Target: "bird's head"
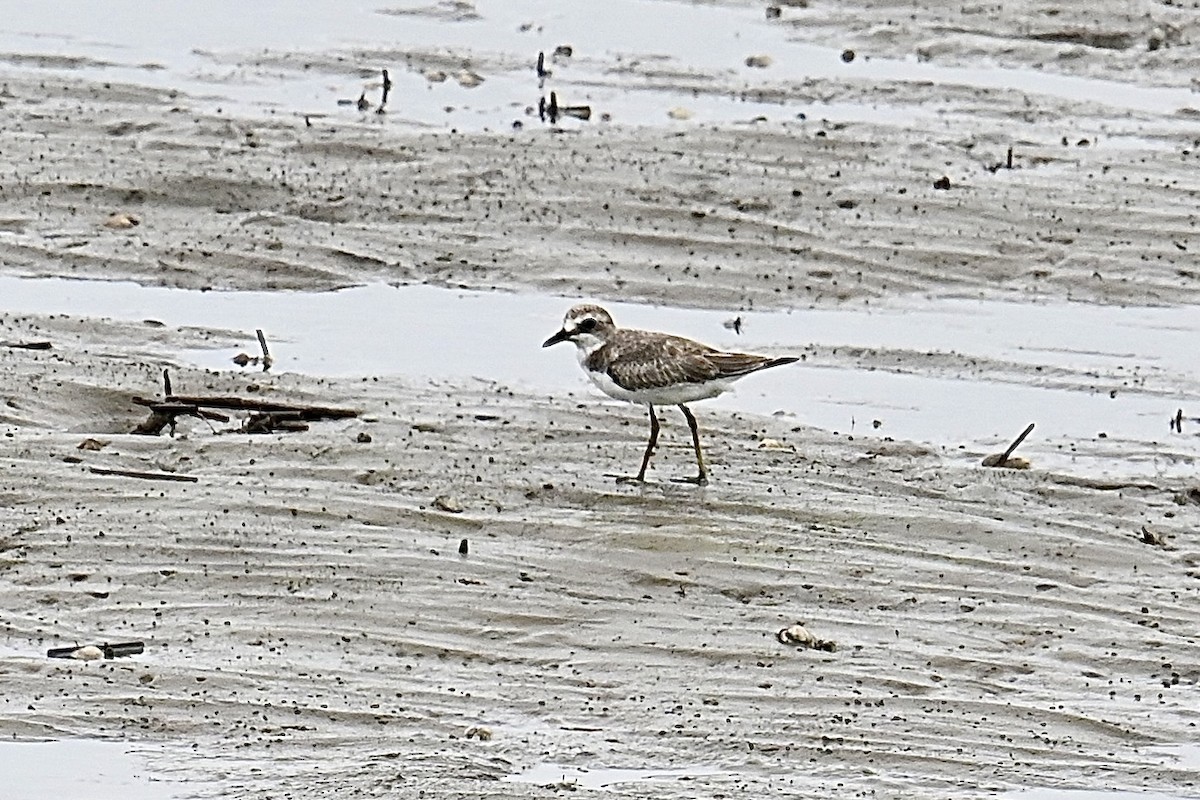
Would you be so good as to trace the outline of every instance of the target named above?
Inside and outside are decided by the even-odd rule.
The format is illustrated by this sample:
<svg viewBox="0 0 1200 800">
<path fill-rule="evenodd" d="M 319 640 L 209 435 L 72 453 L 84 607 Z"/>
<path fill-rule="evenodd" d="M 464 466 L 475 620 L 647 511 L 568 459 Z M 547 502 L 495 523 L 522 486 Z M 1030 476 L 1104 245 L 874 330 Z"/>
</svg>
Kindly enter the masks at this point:
<svg viewBox="0 0 1200 800">
<path fill-rule="evenodd" d="M 596 305 L 587 304 L 574 306 L 566 313 L 561 330 L 543 342 L 543 348 L 565 341 L 571 341 L 584 350 L 591 350 L 605 342 L 608 336 L 615 328 L 612 318 L 604 309 Z"/>
</svg>

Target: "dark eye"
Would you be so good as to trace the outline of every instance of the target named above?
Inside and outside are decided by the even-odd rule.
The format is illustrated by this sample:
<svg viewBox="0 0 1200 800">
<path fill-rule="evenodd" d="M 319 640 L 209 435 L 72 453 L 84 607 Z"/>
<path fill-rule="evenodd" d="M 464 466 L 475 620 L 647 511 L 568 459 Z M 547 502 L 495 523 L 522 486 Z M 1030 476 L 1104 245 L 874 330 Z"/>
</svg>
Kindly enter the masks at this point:
<svg viewBox="0 0 1200 800">
<path fill-rule="evenodd" d="M 578 330 L 582 332 L 591 332 L 597 327 L 597 320 L 593 318 L 586 318 L 578 325 Z"/>
</svg>

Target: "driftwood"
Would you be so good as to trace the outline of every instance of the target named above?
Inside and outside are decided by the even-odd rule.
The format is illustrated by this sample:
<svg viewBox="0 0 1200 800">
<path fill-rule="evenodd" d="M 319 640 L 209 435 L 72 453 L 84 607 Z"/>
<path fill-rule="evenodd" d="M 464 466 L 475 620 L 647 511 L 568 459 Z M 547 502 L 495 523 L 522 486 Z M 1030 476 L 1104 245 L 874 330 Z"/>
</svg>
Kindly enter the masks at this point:
<svg viewBox="0 0 1200 800">
<path fill-rule="evenodd" d="M 259 399 L 230 396 L 178 395 L 173 393 L 168 371 L 163 369 L 164 398 L 160 400 L 134 397 L 132 402 L 150 409 L 150 417 L 135 427 L 132 433 L 144 435 L 159 435 L 167 427 L 174 436 L 177 416 L 193 416 L 207 421 L 230 422 L 230 417 L 213 409 L 249 412 L 249 416 L 240 430 L 247 433 L 267 433 L 279 431 L 303 431 L 308 429 L 307 422 L 331 419 L 345 419 L 357 417 L 360 412 L 354 409 L 270 402 Z M 264 341 L 264 357 L 268 357 Z"/>
<path fill-rule="evenodd" d="M 93 466 L 89 468 L 91 473 L 101 475 L 116 476 L 152 480 L 160 480 L 180 482 L 197 482 L 198 478 L 194 476 L 160 472 L 149 472 L 119 469 L 113 469 Z"/>
<path fill-rule="evenodd" d="M 86 661 L 90 653 L 79 653 L 89 647 L 98 653 L 95 657 L 103 656 L 103 658 L 109 659 L 138 654 L 144 652 L 144 643 L 140 641 L 131 641 L 133 642 L 107 643 L 60 648 L 50 648 L 46 655 L 51 658 L 74 658 Z"/>
<path fill-rule="evenodd" d="M 149 408 L 151 413 L 148 419 L 136 426 L 132 433 L 142 435 L 160 435 L 163 429 L 169 426 L 173 436 L 177 416 L 194 416 L 202 419 L 223 422 L 229 422 L 229 417 L 223 414 L 204 410 L 194 404 L 169 401 L 162 402 L 134 396 L 133 402 Z"/>
<path fill-rule="evenodd" d="M 272 402 L 251 398 L 224 396 L 173 395 L 165 399 L 170 402 L 199 407 L 267 413 L 296 413 L 299 419 L 313 421 L 325 419 L 340 419 L 353 418 L 359 416 L 359 411 L 351 409 L 310 405 L 300 405 Z"/>
</svg>

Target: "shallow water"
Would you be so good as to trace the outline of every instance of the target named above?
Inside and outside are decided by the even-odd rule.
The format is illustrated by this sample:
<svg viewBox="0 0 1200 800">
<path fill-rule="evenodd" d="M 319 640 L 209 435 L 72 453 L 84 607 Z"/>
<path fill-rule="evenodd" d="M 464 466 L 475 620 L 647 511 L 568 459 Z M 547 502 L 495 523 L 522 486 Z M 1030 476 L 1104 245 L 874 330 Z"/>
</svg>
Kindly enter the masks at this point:
<svg viewBox="0 0 1200 800">
<path fill-rule="evenodd" d="M 805 113 L 852 119 L 891 117 L 894 121 L 912 114 L 882 105 L 821 107 L 799 98 L 780 103 L 744 101 L 746 91 L 819 79 L 918 82 L 1023 92 L 1102 104 L 1121 111 L 1167 114 L 1196 105 L 1190 91 L 1052 74 L 1037 70 L 984 67 L 959 68 L 919 61 L 861 57 L 844 64 L 840 48 L 790 41 L 788 25 L 766 20 L 761 7 L 631 0 L 566 5 L 548 0 L 478 0 L 475 18 L 456 20 L 425 0 L 381 6 L 376 2 L 313 2 L 297 14 L 291 5 L 273 2 L 246 5 L 229 0 L 200 4 L 172 4 L 151 14 L 131 0 L 101 4 L 75 0 L 64 3 L 23 5 L 0 36 L 0 53 L 91 59 L 80 62 L 16 63 L 56 74 L 75 74 L 177 90 L 208 99 L 201 105 L 248 114 L 333 114 L 346 120 L 375 118 L 335 104 L 338 98 L 354 99 L 363 88 L 363 75 L 390 65 L 396 93 L 388 124 L 459 129 L 506 129 L 552 87 L 568 103 L 589 103 L 618 121 L 669 126 L 668 109 L 684 105 L 697 122 L 726 122 L 764 117 L 781 121 Z M 465 89 L 452 79 L 435 84 L 398 63 L 406 53 L 419 51 L 495 61 L 506 66 L 485 67 L 483 85 Z M 552 52 L 559 44 L 572 44 L 576 56 L 554 65 L 553 83 L 540 90 L 532 68 L 538 51 Z M 774 61 L 764 70 L 745 66 L 746 56 L 768 54 Z M 718 75 L 726 90 L 692 92 L 689 83 L 709 84 Z M 284 64 L 276 57 L 303 53 L 330 57 Z M 677 79 L 647 81 L 647 72 L 676 74 Z"/>
<path fill-rule="evenodd" d="M 8 800 L 44 800 L 48 798 L 64 798 L 85 797 L 91 800 L 167 800 L 183 796 L 178 785 L 147 777 L 142 758 L 126 743 L 91 740 L 72 739 L 44 742 L 0 742 L 0 773 L 3 777 L 4 788 L 0 793 Z"/>
<path fill-rule="evenodd" d="M 1170 794 L 1158 792 L 1146 792 L 1100 788 L 1031 788 L 1011 791 L 999 795 L 1000 800 L 1186 800 L 1183 794 Z M 1184 768 L 1193 769 L 1200 767 L 1200 746 L 1192 744 L 1158 746 L 1147 748 L 1149 752 L 1162 755 L 1164 761 Z"/>
<path fill-rule="evenodd" d="M 574 789 L 579 788 L 598 790 L 613 789 L 625 784 L 670 781 L 684 781 L 696 778 L 729 776 L 730 773 L 708 767 L 652 769 L 604 768 L 580 768 L 547 763 L 541 764 L 505 778 L 509 781 Z"/>
<path fill-rule="evenodd" d="M 1070 441 L 1098 437 L 1153 442 L 1169 438 L 1167 419 L 1178 409 L 1194 405 L 1197 376 L 1184 357 L 1200 320 L 1198 308 L 1126 308 L 1065 303 L 1039 305 L 941 299 L 914 306 L 900 303 L 836 309 L 740 313 L 745 326 L 740 337 L 725 326 L 735 313 L 608 303 L 619 325 L 671 331 L 730 349 L 778 353 L 811 351 L 804 362 L 747 378 L 733 392 L 709 402 L 716 407 L 795 418 L 796 424 L 951 446 L 1008 441 L 1031 420 L 1039 427 L 1026 449 L 1045 441 L 1051 453 L 1070 459 Z M 279 370 L 330 376 L 401 375 L 411 379 L 480 379 L 539 392 L 602 398 L 581 373 L 569 344 L 542 350 L 541 341 L 557 330 L 570 300 L 549 295 L 471 292 L 423 286 L 367 285 L 334 292 L 205 292 L 140 286 L 134 283 L 0 277 L 0 308 L 11 313 L 66 314 L 244 331 L 243 351 L 257 354 L 254 328 L 264 328 Z M 180 357 L 213 369 L 232 370 L 233 349 L 181 352 Z M 1173 469 L 1178 457 L 1140 461 L 1133 457 L 1123 468 L 1150 474 Z M 1172 448 L 1195 457 L 1194 436 L 1173 438 Z M 1055 370 L 1070 371 L 1056 379 L 1045 377 Z"/>
<path fill-rule="evenodd" d="M 1184 796 L 1154 792 L 1147 792 L 1101 789 L 1041 789 L 1026 789 L 1005 793 L 998 796 L 1002 800 L 1188 800 Z"/>
</svg>

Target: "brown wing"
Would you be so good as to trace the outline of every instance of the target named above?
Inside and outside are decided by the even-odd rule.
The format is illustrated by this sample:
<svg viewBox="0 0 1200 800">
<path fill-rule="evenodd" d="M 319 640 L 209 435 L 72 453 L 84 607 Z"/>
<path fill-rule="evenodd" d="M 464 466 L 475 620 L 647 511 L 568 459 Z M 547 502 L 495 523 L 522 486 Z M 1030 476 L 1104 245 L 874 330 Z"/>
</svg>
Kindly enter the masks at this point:
<svg viewBox="0 0 1200 800">
<path fill-rule="evenodd" d="M 740 377 L 762 369 L 795 362 L 799 359 L 795 357 L 772 357 L 741 353 L 715 352 L 705 356 L 716 368 L 722 377 Z"/>
<path fill-rule="evenodd" d="M 606 346 L 596 353 L 594 357 L 603 360 L 612 359 L 607 374 L 621 387 L 631 390 L 663 387 L 676 384 L 699 383 L 720 377 L 722 371 L 708 357 L 718 351 L 685 338 L 661 334 L 651 336 L 639 331 L 637 336 L 614 336 Z"/>
</svg>

